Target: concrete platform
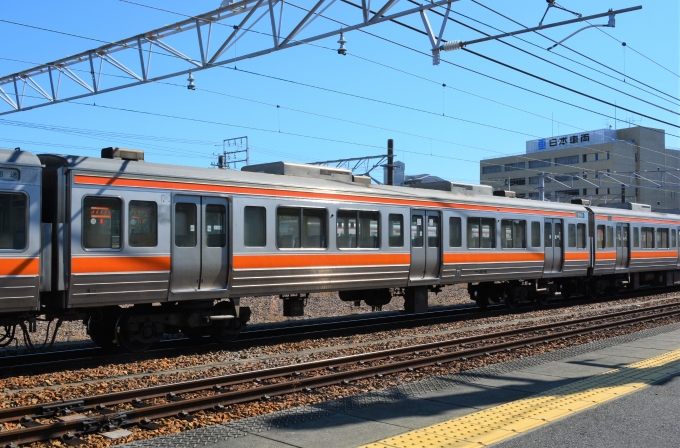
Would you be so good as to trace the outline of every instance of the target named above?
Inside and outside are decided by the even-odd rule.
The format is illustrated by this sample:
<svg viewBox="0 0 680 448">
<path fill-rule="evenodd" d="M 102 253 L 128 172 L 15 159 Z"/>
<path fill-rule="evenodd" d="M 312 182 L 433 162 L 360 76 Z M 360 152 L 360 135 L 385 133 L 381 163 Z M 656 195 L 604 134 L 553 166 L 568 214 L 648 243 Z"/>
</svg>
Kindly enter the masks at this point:
<svg viewBox="0 0 680 448">
<path fill-rule="evenodd" d="M 680 411 L 680 378 L 674 376 L 676 367 L 680 372 L 680 361 L 655 367 L 657 373 L 646 375 L 654 384 L 636 391 L 608 374 L 616 368 L 620 378 L 637 378 L 649 359 L 680 349 L 680 323 L 523 359 L 516 360 L 450 376 L 431 378 L 424 381 L 306 407 L 302 407 L 163 437 L 122 445 L 128 448 L 155 447 L 313 447 L 334 448 L 355 447 L 375 443 L 375 447 L 398 446 L 419 446 L 420 437 L 436 446 L 482 446 L 495 443 L 501 447 L 586 446 L 678 446 L 680 428 L 673 417 Z M 512 430 L 493 430 L 493 437 L 453 440 L 442 437 L 433 426 L 460 426 L 460 421 L 479 421 L 480 427 L 488 429 L 488 423 L 480 422 L 486 417 L 505 419 L 511 406 L 557 399 L 566 402 L 557 409 L 530 413 Z M 625 389 L 627 394 L 598 405 L 588 392 L 591 383 L 601 388 L 600 397 L 616 387 Z M 587 389 L 572 400 L 567 395 L 580 387 Z M 613 384 L 599 386 L 598 378 L 615 379 Z M 405 443 L 385 442 L 406 434 Z M 660 383 L 655 379 L 665 375 Z"/>
</svg>

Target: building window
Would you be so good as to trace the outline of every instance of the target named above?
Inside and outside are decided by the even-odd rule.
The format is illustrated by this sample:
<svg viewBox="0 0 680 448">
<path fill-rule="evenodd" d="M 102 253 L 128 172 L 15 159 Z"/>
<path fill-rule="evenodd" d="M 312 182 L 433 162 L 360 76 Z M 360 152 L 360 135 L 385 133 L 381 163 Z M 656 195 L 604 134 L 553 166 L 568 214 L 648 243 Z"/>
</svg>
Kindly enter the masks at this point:
<svg viewBox="0 0 680 448">
<path fill-rule="evenodd" d="M 587 188 L 584 188 L 583 190 L 583 194 L 584 196 L 588 194 L 587 191 L 588 191 Z"/>
<path fill-rule="evenodd" d="M 129 224 L 128 229 L 128 239 L 130 247 L 153 247 L 157 246 L 157 204 L 153 201 L 130 201 L 128 219 Z"/>
<path fill-rule="evenodd" d="M 388 243 L 390 247 L 403 247 L 404 243 L 403 226 L 403 216 L 399 214 L 390 214 L 388 218 Z"/>
<path fill-rule="evenodd" d="M 505 170 L 506 171 L 512 171 L 521 170 L 525 169 L 527 163 L 523 162 L 518 162 L 514 163 L 504 164 Z"/>
<path fill-rule="evenodd" d="M 551 166 L 551 159 L 545 159 L 541 160 L 535 160 L 529 161 L 529 168 L 538 168 L 547 167 Z"/>
<path fill-rule="evenodd" d="M 499 165 L 493 165 L 495 166 L 490 166 L 482 167 L 482 174 L 488 174 L 497 173 L 502 171 L 502 167 Z"/>
<path fill-rule="evenodd" d="M 26 218 L 27 206 L 27 196 L 20 193 L 0 193 L 0 249 L 7 250 L 21 250 L 26 248 L 28 227 Z"/>
<path fill-rule="evenodd" d="M 324 209 L 314 209 L 283 207 L 277 208 L 277 244 L 278 248 L 326 248 L 327 218 L 327 211 Z"/>
<path fill-rule="evenodd" d="M 101 197 L 95 197 L 91 196 L 84 199 L 83 222 L 83 247 L 89 249 L 121 249 L 121 243 L 120 232 L 121 228 L 121 216 L 122 202 L 119 198 Z"/>
<path fill-rule="evenodd" d="M 609 160 L 610 160 L 610 153 L 608 150 L 606 153 L 606 159 Z"/>
<path fill-rule="evenodd" d="M 599 153 L 595 153 L 594 156 L 595 156 L 594 159 L 596 161 L 600 160 L 599 159 Z"/>
<path fill-rule="evenodd" d="M 574 189 L 572 190 L 559 190 L 555 191 L 556 198 L 562 197 L 577 196 L 579 195 L 579 191 L 578 189 Z"/>
<path fill-rule="evenodd" d="M 587 162 L 587 156 L 588 155 L 584 154 L 582 156 L 582 161 L 583 163 Z"/>
<path fill-rule="evenodd" d="M 467 240 L 468 248 L 495 248 L 495 244 L 496 240 L 495 235 L 495 224 L 496 222 L 494 218 L 483 218 L 471 217 L 467 219 Z"/>
<path fill-rule="evenodd" d="M 526 220 L 501 220 L 501 244 L 502 248 L 526 248 Z"/>
<path fill-rule="evenodd" d="M 521 185 L 525 185 L 526 183 L 526 178 L 511 178 L 510 181 L 510 186 Z"/>
<path fill-rule="evenodd" d="M 262 247 L 266 246 L 266 210 L 264 207 L 246 206 L 244 210 L 244 245 L 247 247 Z"/>
<path fill-rule="evenodd" d="M 561 165 L 578 164 L 579 162 L 579 156 L 577 155 L 573 155 L 575 156 L 571 156 L 559 157 L 555 158 L 555 165 Z"/>
<path fill-rule="evenodd" d="M 526 198 L 526 194 L 524 193 L 517 193 L 516 196 L 518 198 Z"/>
</svg>

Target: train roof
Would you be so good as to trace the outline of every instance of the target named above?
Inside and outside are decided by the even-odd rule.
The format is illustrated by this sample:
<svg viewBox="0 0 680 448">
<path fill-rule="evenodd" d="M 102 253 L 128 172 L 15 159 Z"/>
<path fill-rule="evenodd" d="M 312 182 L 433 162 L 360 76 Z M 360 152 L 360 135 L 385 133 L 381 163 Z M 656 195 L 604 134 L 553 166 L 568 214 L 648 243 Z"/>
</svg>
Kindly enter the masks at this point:
<svg viewBox="0 0 680 448">
<path fill-rule="evenodd" d="M 28 166 L 41 166 L 42 164 L 39 158 L 35 155 L 29 152 L 25 151 L 18 150 L 0 149 L 0 163 L 7 164 L 19 165 Z"/>
<path fill-rule="evenodd" d="M 624 208 L 603 207 L 597 206 L 587 207 L 597 216 L 604 216 L 629 217 L 646 219 L 650 220 L 657 219 L 661 220 L 666 219 L 680 221 L 680 215 L 665 213 L 661 213 L 649 211 L 644 211 L 632 210 Z"/>
</svg>

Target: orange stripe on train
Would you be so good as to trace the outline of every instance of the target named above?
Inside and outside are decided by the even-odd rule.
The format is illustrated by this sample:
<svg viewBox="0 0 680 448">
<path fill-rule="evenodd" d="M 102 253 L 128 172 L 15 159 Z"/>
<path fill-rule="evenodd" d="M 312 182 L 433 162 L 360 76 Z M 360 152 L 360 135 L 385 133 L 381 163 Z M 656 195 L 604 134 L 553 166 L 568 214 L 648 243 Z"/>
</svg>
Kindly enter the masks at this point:
<svg viewBox="0 0 680 448">
<path fill-rule="evenodd" d="M 412 206 L 420 207 L 457 208 L 463 209 L 493 212 L 518 213 L 547 216 L 557 216 L 572 217 L 573 213 L 544 210 L 537 210 L 468 204 L 453 204 L 444 202 L 363 196 L 356 196 L 345 194 L 322 193 L 276 189 L 230 186 L 184 182 L 178 182 L 138 179 L 118 178 L 84 175 L 75 175 L 75 182 L 81 184 L 162 189 L 169 189 L 181 191 L 187 191 L 244 194 L 321 199 L 325 199 Z"/>
<path fill-rule="evenodd" d="M 564 255 L 564 259 L 568 261 L 577 260 L 589 260 L 590 256 L 588 252 L 565 252 Z"/>
<path fill-rule="evenodd" d="M 2 257 L 0 260 L 0 275 L 8 276 L 15 275 L 38 275 L 40 265 L 39 258 L 8 258 Z"/>
<path fill-rule="evenodd" d="M 457 263 L 502 262 L 514 262 L 537 261 L 544 261 L 544 252 L 523 252 L 519 253 L 507 252 L 490 252 L 486 253 L 444 253 L 444 263 Z"/>
<path fill-rule="evenodd" d="M 596 252 L 596 260 L 615 260 L 616 258 L 616 252 Z"/>
<path fill-rule="evenodd" d="M 263 255 L 234 255 L 233 260 L 233 268 L 238 269 L 285 268 L 314 267 L 331 266 L 335 267 L 354 266 L 387 265 L 406 265 L 410 264 L 410 254 L 358 254 L 301 254 Z"/>
<path fill-rule="evenodd" d="M 630 254 L 632 259 L 655 258 L 678 258 L 678 251 L 634 251 Z"/>
<path fill-rule="evenodd" d="M 122 256 L 110 256 L 108 257 L 73 257 L 71 263 L 72 272 L 76 274 L 90 273 L 129 272 L 170 271 L 171 261 L 170 256 L 142 256 L 138 257 Z"/>
</svg>

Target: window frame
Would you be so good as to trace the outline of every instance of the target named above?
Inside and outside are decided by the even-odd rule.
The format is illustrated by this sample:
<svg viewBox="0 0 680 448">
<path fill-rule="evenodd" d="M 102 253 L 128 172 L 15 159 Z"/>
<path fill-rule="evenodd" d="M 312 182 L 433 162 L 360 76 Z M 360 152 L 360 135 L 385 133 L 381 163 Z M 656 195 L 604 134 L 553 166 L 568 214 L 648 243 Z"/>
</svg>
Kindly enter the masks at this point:
<svg viewBox="0 0 680 448">
<path fill-rule="evenodd" d="M 449 216 L 448 225 L 448 230 L 449 234 L 448 241 L 448 248 L 459 249 L 463 249 L 463 222 L 462 217 L 456 216 Z M 459 240 L 460 244 L 457 246 L 452 245 L 452 223 L 454 219 L 457 219 L 459 223 Z"/>
<path fill-rule="evenodd" d="M 85 200 L 90 197 L 99 198 L 116 199 L 121 203 L 120 214 L 120 234 L 127 233 L 127 226 L 125 225 L 127 216 L 126 213 L 126 202 L 122 196 L 118 195 L 106 195 L 86 194 L 81 197 L 81 213 L 82 217 L 81 222 L 81 236 L 80 240 L 82 249 L 88 252 L 92 251 L 121 252 L 125 247 L 125 238 L 121 238 L 122 235 L 119 235 L 119 242 L 120 240 L 119 248 L 89 248 L 85 246 L 85 212 L 84 214 L 85 206 Z"/>
<path fill-rule="evenodd" d="M 388 229 L 387 232 L 387 239 L 388 247 L 393 248 L 403 248 L 405 245 L 405 228 L 404 221 L 405 221 L 403 213 L 388 213 L 387 220 Z M 401 229 L 401 245 L 392 245 L 390 241 L 390 232 L 392 219 L 391 216 L 396 216 L 400 217 Z"/>
<path fill-rule="evenodd" d="M 378 251 L 382 248 L 381 239 L 382 235 L 381 230 L 381 225 L 382 213 L 376 209 L 350 209 L 338 208 L 335 213 L 336 222 L 335 231 L 336 238 L 335 243 L 336 249 L 341 250 L 352 250 L 356 251 L 363 250 L 369 250 Z M 338 245 L 337 224 L 337 218 L 340 212 L 356 212 L 356 239 L 357 247 L 341 247 Z M 360 240 L 359 234 L 360 230 L 359 217 L 360 212 L 377 213 L 378 217 L 377 221 L 378 225 L 378 233 L 377 237 L 378 247 L 363 247 L 359 246 Z M 398 245 L 393 247 L 399 247 Z"/>
<path fill-rule="evenodd" d="M 6 194 L 10 195 L 15 194 L 24 196 L 26 202 L 24 222 L 25 224 L 25 243 L 23 248 L 19 249 L 0 249 L 0 253 L 20 253 L 25 252 L 29 249 L 31 241 L 30 240 L 30 230 L 31 226 L 30 217 L 30 195 L 23 191 L 18 190 L 16 191 L 4 191 L 0 192 L 0 194 Z"/>
<path fill-rule="evenodd" d="M 543 243 L 542 236 L 542 228 L 541 221 L 530 221 L 531 223 L 531 248 L 542 248 L 543 246 L 542 241 Z M 538 244 L 534 246 L 534 224 L 536 224 L 538 228 L 537 236 Z"/>
<path fill-rule="evenodd" d="M 576 241 L 577 245 L 576 246 L 577 250 L 586 250 L 588 247 L 588 227 L 586 223 L 576 223 Z M 580 226 L 583 226 L 584 245 L 581 248 L 579 245 L 579 230 Z"/>
<path fill-rule="evenodd" d="M 466 236 L 465 240 L 467 249 L 476 250 L 496 250 L 498 245 L 497 236 L 496 232 L 497 228 L 496 218 L 492 217 L 480 216 L 466 216 Z M 482 230 L 482 219 L 492 220 L 493 224 L 493 232 L 492 243 L 493 243 L 491 247 L 482 247 L 482 236 L 481 238 Z M 470 222 L 471 219 L 475 219 L 479 220 L 479 237 L 478 235 L 479 243 L 479 247 L 471 247 L 470 244 L 468 233 L 471 229 Z"/>
<path fill-rule="evenodd" d="M 329 247 L 328 237 L 329 235 L 329 227 L 330 221 L 328 208 L 324 207 L 301 206 L 295 205 L 277 205 L 275 211 L 275 244 L 277 250 L 290 251 L 310 250 L 315 251 L 328 251 Z M 313 210 L 321 210 L 325 211 L 326 231 L 326 236 L 325 247 L 306 247 L 302 246 L 303 211 L 304 209 Z M 278 213 L 280 208 L 295 209 L 300 209 L 300 215 L 299 228 L 300 247 L 284 248 L 279 247 L 278 243 L 279 235 L 279 230 Z"/>
<path fill-rule="evenodd" d="M 500 248 L 503 250 L 527 250 L 527 219 L 511 218 L 507 218 L 505 219 L 500 219 Z M 525 234 L 521 236 L 524 238 L 522 240 L 524 244 L 523 247 L 514 247 L 514 232 L 513 235 L 513 247 L 503 247 L 503 223 L 508 221 L 512 222 L 511 223 L 511 227 L 513 221 L 519 221 L 524 223 L 523 229 Z"/>
<path fill-rule="evenodd" d="M 129 247 L 133 248 L 153 248 L 158 247 L 159 234 L 159 230 L 158 226 L 159 222 L 158 215 L 158 202 L 151 200 L 140 200 L 137 199 L 128 201 L 127 206 L 127 216 L 130 217 L 132 216 L 130 209 L 134 202 L 145 203 L 150 203 L 154 204 L 155 208 L 155 226 L 154 230 L 155 240 L 155 245 L 133 245 L 130 239 L 130 232 L 131 228 L 129 224 L 129 217 L 127 221 L 126 220 L 127 226 L 126 232 L 127 236 L 127 243 Z"/>
<path fill-rule="evenodd" d="M 574 249 L 578 248 L 577 247 L 577 243 L 578 239 L 577 234 L 577 230 L 576 223 L 567 223 L 567 248 Z M 573 245 L 571 244 L 573 239 Z M 573 231 L 573 237 L 572 234 L 572 229 Z"/>
</svg>

